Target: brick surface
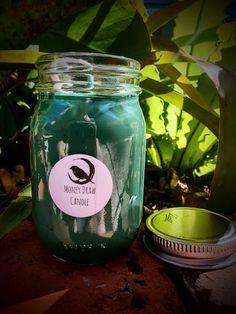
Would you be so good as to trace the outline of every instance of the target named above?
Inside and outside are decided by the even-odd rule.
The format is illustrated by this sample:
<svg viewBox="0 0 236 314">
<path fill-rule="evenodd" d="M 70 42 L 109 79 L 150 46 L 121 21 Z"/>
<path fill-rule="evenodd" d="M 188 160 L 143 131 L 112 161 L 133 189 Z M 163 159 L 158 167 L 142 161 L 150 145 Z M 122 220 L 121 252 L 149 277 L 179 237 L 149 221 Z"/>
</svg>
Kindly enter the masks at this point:
<svg viewBox="0 0 236 314">
<path fill-rule="evenodd" d="M 81 313 L 85 314 L 90 313 L 159 313 L 184 313 L 185 311 L 176 287 L 168 274 L 168 265 L 158 260 L 146 251 L 142 243 L 141 233 L 125 255 L 120 256 L 105 264 L 97 266 L 83 266 L 66 263 L 59 260 L 50 255 L 43 247 L 36 236 L 33 225 L 30 221 L 26 221 L 1 240 L 0 245 L 0 313 L 4 314 L 26 314 L 30 313 L 39 314 Z"/>
</svg>

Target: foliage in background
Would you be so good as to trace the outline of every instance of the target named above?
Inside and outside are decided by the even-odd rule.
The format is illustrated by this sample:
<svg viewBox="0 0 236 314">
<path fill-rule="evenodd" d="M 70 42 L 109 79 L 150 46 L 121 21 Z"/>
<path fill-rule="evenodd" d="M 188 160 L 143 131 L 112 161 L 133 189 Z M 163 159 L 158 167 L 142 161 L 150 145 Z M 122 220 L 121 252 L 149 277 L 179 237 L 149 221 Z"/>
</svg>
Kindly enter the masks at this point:
<svg viewBox="0 0 236 314">
<path fill-rule="evenodd" d="M 144 110 L 146 112 L 146 119 L 151 136 L 148 140 L 148 158 L 149 162 L 162 166 L 174 167 L 181 174 L 193 175 L 199 177 L 213 171 L 216 163 L 218 127 L 217 117 L 214 121 L 212 125 L 205 121 L 200 122 L 201 118 L 197 117 L 196 113 L 189 114 L 186 110 L 181 110 L 182 97 L 178 94 L 181 93 L 181 89 L 193 100 L 194 89 L 190 90 L 190 82 L 199 94 L 195 100 L 198 100 L 204 107 L 208 106 L 219 116 L 219 98 L 215 87 L 213 83 L 201 69 L 196 64 L 188 62 L 180 62 L 174 64 L 175 67 L 168 65 L 157 65 L 156 68 L 143 69 L 144 76 L 155 79 L 165 84 L 164 89 L 160 84 L 159 91 L 159 99 L 155 96 L 149 95 L 144 102 Z M 214 7 L 210 1 L 198 1 L 179 14 L 175 21 L 175 26 L 173 30 L 173 42 L 192 55 L 214 62 L 219 61 L 222 65 L 225 61 L 224 54 L 222 58 L 222 49 L 236 45 L 233 37 L 233 33 L 236 27 L 236 22 L 227 23 L 223 23 L 226 17 L 225 10 L 231 1 L 215 1 Z M 166 88 L 167 85 L 172 88 L 167 96 L 168 91 Z M 192 106 L 188 98 L 186 105 Z M 171 78 L 173 82 L 168 81 L 167 76 Z M 159 106 L 153 106 L 154 103 L 159 103 Z M 172 103 L 176 106 L 180 108 L 173 108 Z M 204 117 L 208 119 L 206 112 Z M 162 94 L 163 88 L 166 93 Z"/>
<path fill-rule="evenodd" d="M 38 46 L 40 52 L 69 51 L 95 51 L 121 55 L 137 59 L 141 62 L 143 78 L 141 84 L 143 91 L 141 103 L 147 124 L 147 161 L 151 164 L 175 169 L 180 177 L 197 178 L 214 170 L 216 160 L 218 155 L 218 162 L 213 181 L 211 199 L 216 199 L 216 190 L 218 194 L 218 206 L 215 201 L 210 202 L 215 210 L 224 211 L 223 205 L 228 202 L 224 189 L 231 191 L 236 173 L 236 169 L 231 160 L 236 146 L 233 134 L 236 134 L 233 118 L 235 114 L 234 103 L 236 96 L 229 90 L 234 89 L 235 77 L 231 70 L 235 70 L 235 22 L 227 22 L 225 10 L 232 1 L 228 0 L 222 1 L 216 0 L 213 5 L 211 0 L 186 0 L 178 1 L 149 15 L 141 0 L 108 0 L 97 2 L 83 11 L 75 12 L 76 1 L 72 1 L 75 5 L 67 16 L 65 2 L 56 0 L 42 5 L 44 9 L 31 17 L 44 29 L 37 30 L 36 35 L 26 36 L 30 24 L 28 19 L 18 29 L 19 46 L 13 39 L 14 46 L 7 46 L 3 39 L 13 36 L 14 24 L 11 30 L 1 34 L 1 47 L 18 49 L 25 48 L 31 43 Z M 35 59 L 35 52 L 28 51 L 23 60 L 21 51 L 1 51 L 0 52 L 0 61 L 5 79 L 1 85 L 1 139 L 1 165 L 15 167 L 20 160 L 20 154 L 24 150 L 11 146 L 11 142 L 20 143 L 15 136 L 27 130 L 29 119 L 36 101 L 32 81 L 37 80 L 37 72 L 30 70 Z M 159 29 L 175 18 L 175 24 L 171 38 L 160 36 Z M 7 10 L 0 16 L 0 20 L 12 19 L 14 8 L 8 12 Z M 46 10 L 50 23 L 42 24 L 42 11 Z M 6 113 L 10 117 L 8 128 L 6 121 Z M 235 192 L 229 201 L 235 203 Z M 51 7 L 56 5 L 57 9 L 55 15 Z M 26 5 L 32 1 L 21 0 Z M 12 73 L 16 73 L 17 78 L 11 78 Z M 222 64 L 227 70 L 217 66 Z M 11 156 L 11 163 L 6 156 Z M 236 210 L 228 207 L 227 211 Z M 24 115 L 18 114 L 23 110 Z M 218 136 L 220 145 L 218 150 Z"/>
</svg>

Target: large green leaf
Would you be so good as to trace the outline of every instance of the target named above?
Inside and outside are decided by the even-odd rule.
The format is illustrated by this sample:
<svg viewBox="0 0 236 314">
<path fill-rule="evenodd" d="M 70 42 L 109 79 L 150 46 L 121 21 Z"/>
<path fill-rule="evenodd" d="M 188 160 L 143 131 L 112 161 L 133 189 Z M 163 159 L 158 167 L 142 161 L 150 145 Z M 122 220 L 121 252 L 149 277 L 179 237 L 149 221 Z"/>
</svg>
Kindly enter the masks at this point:
<svg viewBox="0 0 236 314">
<path fill-rule="evenodd" d="M 207 98 L 206 104 L 194 87 L 189 82 L 186 77 L 182 77 L 178 71 L 170 66 L 170 71 L 169 75 L 175 81 L 179 78 L 180 85 L 196 102 L 173 89 L 170 85 L 165 85 L 158 81 L 158 74 L 149 66 L 148 70 L 142 69 L 144 77 L 153 77 L 156 79 L 144 79 L 141 83 L 141 87 L 148 93 L 150 98 L 146 99 L 146 107 L 142 106 L 145 116 L 148 128 L 147 132 L 151 135 L 147 142 L 147 158 L 150 162 L 162 167 L 167 166 L 175 168 L 180 174 L 189 173 L 189 175 L 193 174 L 194 169 L 204 163 L 204 158 L 216 143 L 217 139 L 209 130 L 218 135 L 219 117 L 215 114 L 211 108 L 213 99 Z M 214 164 L 205 164 L 204 171 L 198 173 L 199 176 L 214 170 Z M 150 97 L 150 95 L 154 95 L 169 103 L 176 106 L 175 111 L 171 106 Z M 199 101 L 201 105 L 195 105 Z M 213 88 L 213 94 L 216 89 Z M 201 120 L 204 124 L 199 123 Z M 206 124 L 209 128 L 205 127 Z"/>
<path fill-rule="evenodd" d="M 198 0 L 191 6 L 185 10 L 179 13 L 177 18 L 175 20 L 175 25 L 174 30 L 173 39 L 177 44 L 180 38 L 186 37 L 187 41 L 180 46 L 185 49 L 185 51 L 190 53 L 191 55 L 200 57 L 208 60 L 216 48 L 216 34 L 210 38 L 209 33 L 215 28 L 219 27 L 225 19 L 225 10 L 233 0 L 215 0 L 213 5 L 212 1 L 206 0 Z M 200 69 L 196 65 L 192 64 L 185 65 L 177 65 L 180 72 L 186 76 L 193 76 L 197 74 L 201 74 Z M 202 37 L 204 33 L 209 35 L 205 36 L 205 40 L 198 41 L 198 38 Z"/>
<path fill-rule="evenodd" d="M 98 31 L 100 32 L 100 36 L 103 28 L 109 26 L 106 22 L 107 18 L 106 18 L 108 14 L 112 14 L 114 3 L 115 5 L 116 0 L 107 0 L 100 3 L 78 14 L 76 18 L 69 28 L 67 33 L 68 37 L 76 41 L 80 41 L 86 46 L 90 45 L 96 46 L 96 50 L 97 49 L 101 51 L 104 49 L 99 48 L 99 44 L 91 44 L 95 38 Z M 107 38 L 108 43 L 106 42 L 102 45 L 106 44 L 111 45 L 111 41 L 115 40 L 114 36 L 113 38 Z M 130 23 L 126 20 L 127 16 L 121 22 L 122 27 L 124 22 Z M 132 20 L 132 15 L 129 19 Z M 119 16 L 120 18 L 120 13 Z"/>
<path fill-rule="evenodd" d="M 190 82 L 187 77 L 180 73 L 174 66 L 170 65 L 165 66 L 161 65 L 158 66 L 159 71 L 160 70 L 173 80 L 173 82 L 177 84 L 184 92 L 187 95 L 197 104 L 205 110 L 209 111 L 209 112 L 213 113 L 212 109 L 195 87 Z"/>
<path fill-rule="evenodd" d="M 90 52 L 95 51 L 84 44 L 78 41 L 68 37 L 67 33 L 70 27 L 74 22 L 76 18 L 79 13 L 75 13 L 64 18 L 58 21 L 54 26 L 47 30 L 40 33 L 37 37 L 32 43 L 39 45 L 39 50 L 47 52 L 58 52 L 79 51 Z"/>
<path fill-rule="evenodd" d="M 74 15 L 68 17 L 55 24 L 53 28 L 44 32 L 37 37 L 33 43 L 38 45 L 40 51 L 49 52 L 61 51 L 59 52 L 74 51 L 101 52 L 107 52 L 113 54 L 117 54 L 141 60 L 146 53 L 150 51 L 150 41 L 148 33 L 142 17 L 135 8 L 128 1 L 122 0 L 107 0 Z M 42 53 L 21 50 L 23 51 L 0 51 L 0 63 L 5 64 L 11 63 L 17 65 L 33 65 Z"/>
<path fill-rule="evenodd" d="M 49 52 L 58 52 L 56 51 L 64 52 L 73 51 L 94 52 L 98 52 L 99 49 L 89 47 L 89 43 L 98 31 L 98 24 L 101 24 L 109 11 L 109 9 L 107 10 L 115 1 L 105 1 L 102 5 L 102 2 L 94 6 L 92 6 L 82 11 L 80 10 L 76 14 L 70 15 L 59 21 L 51 28 L 43 32 L 35 39 L 33 43 L 39 45 L 39 50 Z M 103 12 L 100 15 L 99 13 L 100 6 L 101 8 L 100 13 Z"/>
<path fill-rule="evenodd" d="M 234 73 L 236 73 L 236 57 L 235 59 L 236 51 L 236 40 L 235 36 L 236 28 L 236 22 L 229 22 L 231 23 L 226 23 L 221 26 L 218 30 L 220 43 L 219 44 L 215 53 L 211 56 L 211 60 L 215 62 L 222 67 Z"/>
<path fill-rule="evenodd" d="M 174 18 L 182 11 L 198 0 L 183 0 L 181 1 L 173 4 L 156 11 L 147 18 L 146 25 L 148 30 L 150 34 L 154 32 L 161 27 Z"/>
<path fill-rule="evenodd" d="M 204 95 L 204 98 L 205 100 L 208 104 L 218 115 L 220 114 L 219 109 L 219 96 L 217 92 L 216 88 L 214 84 L 207 75 L 206 73 L 202 73 L 198 78 L 197 89 L 201 95 Z"/>
<path fill-rule="evenodd" d="M 202 160 L 199 160 L 199 162 L 196 166 L 196 168 L 194 171 L 194 175 L 196 178 L 200 178 L 203 177 L 203 178 L 210 173 L 211 173 L 212 177 L 216 167 L 218 148 L 218 141 L 212 148 L 209 152 L 208 150 L 204 156 L 203 154 Z"/>
<path fill-rule="evenodd" d="M 144 112 L 147 128 L 147 132 L 148 136 L 147 141 L 147 162 L 156 165 L 160 167 L 166 167 L 170 165 L 174 151 L 176 148 L 176 133 L 178 125 L 178 122 L 180 111 L 179 109 L 173 106 L 163 102 L 164 101 L 154 96 L 145 99 L 145 101 L 142 101 L 142 108 Z"/>
<path fill-rule="evenodd" d="M 0 216 L 0 238 L 1 238 L 17 226 L 22 220 L 26 218 L 30 215 L 32 206 L 31 203 L 31 197 L 25 196 L 20 196 L 15 200 L 13 200 Z"/>
<path fill-rule="evenodd" d="M 156 166 L 161 167 L 162 167 L 161 153 L 160 155 L 159 151 L 158 146 L 155 145 L 155 142 L 152 137 L 150 140 L 147 140 L 146 149 L 146 155 L 147 163 L 149 163 Z"/>
<path fill-rule="evenodd" d="M 196 45 L 197 44 L 208 42 L 210 41 L 210 42 L 214 41 L 215 43 L 218 39 L 217 32 L 217 27 L 213 27 L 211 28 L 202 30 L 197 33 L 197 36 L 193 36 L 193 34 L 192 33 L 187 35 L 182 36 L 174 40 L 177 45 L 182 47 L 186 46 L 186 44 Z"/>
<path fill-rule="evenodd" d="M 131 5 L 137 10 L 142 17 L 144 21 L 145 23 L 149 15 L 148 14 L 147 8 L 145 7 L 144 2 L 143 0 L 133 0 L 129 2 L 131 3 Z"/>
<path fill-rule="evenodd" d="M 213 5 L 212 1 L 206 0 L 197 0 L 194 4 L 178 14 L 178 16 L 175 20 L 175 23 L 173 39 L 178 41 L 178 38 L 182 38 L 184 36 L 191 36 L 189 41 L 187 41 L 181 46 L 194 46 L 193 43 L 196 38 L 200 36 L 205 30 L 206 32 L 220 26 L 225 18 L 225 10 L 232 2 L 232 0 L 227 0 L 223 1 L 219 0 L 215 0 Z M 206 42 L 211 41 L 213 45 L 216 39 L 214 35 L 212 38 L 206 37 Z M 202 53 L 206 56 L 213 52 L 213 50 L 205 49 Z M 194 52 L 196 47 L 193 48 Z M 201 46 L 202 48 L 205 46 Z"/>
<path fill-rule="evenodd" d="M 204 163 L 205 156 L 209 154 L 213 146 L 217 143 L 217 139 L 207 128 L 191 115 L 169 104 L 165 103 L 156 97 L 150 95 L 143 100 L 142 101 L 142 108 L 144 113 L 147 126 L 147 134 L 149 135 L 147 141 L 147 161 L 160 167 L 170 167 L 176 169 L 180 175 L 187 174 L 193 176 L 194 170 L 204 164 L 204 171 L 196 173 L 199 176 L 205 174 L 214 170 L 211 164 Z"/>
<path fill-rule="evenodd" d="M 164 73 L 171 78 L 188 96 L 202 107 L 203 111 L 201 112 L 200 108 L 194 113 L 190 111 L 194 105 L 186 97 L 184 104 L 186 112 L 189 112 L 201 121 L 212 130 L 214 134 L 218 134 L 219 119 L 214 119 L 214 113 L 207 123 L 208 118 L 203 120 L 200 118 L 205 116 L 205 108 L 212 113 L 212 109 L 219 114 L 218 104 L 218 97 L 215 89 L 212 84 L 206 76 L 200 76 L 198 84 L 198 75 L 203 72 L 198 65 L 191 62 L 187 55 L 170 41 L 165 43 L 160 40 L 156 39 L 152 41 L 153 47 L 158 50 L 158 54 L 163 53 L 160 49 L 173 52 L 167 55 L 163 54 L 155 62 L 149 55 L 149 60 L 157 63 L 157 67 L 161 70 L 167 69 Z M 187 44 L 193 46 L 191 51 L 187 46 L 186 51 L 197 52 L 194 48 L 200 45 L 203 51 L 200 55 L 208 58 L 215 50 L 215 44 L 217 36 L 216 31 L 217 27 L 224 17 L 224 9 L 227 5 L 227 1 L 223 4 L 218 1 L 216 6 L 213 10 L 216 19 L 208 21 L 205 12 L 209 12 L 209 1 L 206 7 L 204 1 L 200 1 L 180 14 L 179 13 L 176 23 L 175 35 L 180 25 L 182 28 L 176 39 L 176 44 L 180 44 L 182 40 L 187 40 Z M 189 166 L 190 169 L 198 164 L 201 159 L 203 160 L 206 153 L 212 150 L 211 147 L 215 147 L 217 141 L 213 134 L 201 124 L 197 120 L 193 119 L 184 112 L 181 115 L 181 120 L 186 122 L 189 127 L 188 133 L 183 124 L 179 126 L 179 143 L 182 143 L 174 153 L 171 165 L 179 169 L 181 172 L 186 170 Z M 232 24 L 227 27 L 228 36 L 222 36 L 223 31 L 221 31 L 221 41 L 230 41 L 229 36 L 234 29 L 234 25 Z M 197 79 L 194 83 L 197 87 L 197 92 L 186 80 L 186 75 L 192 79 Z M 162 64 L 168 63 L 168 57 L 171 64 L 175 63 L 175 67 L 180 71 L 172 71 L 173 67 L 168 65 L 164 67 Z M 185 82 L 178 83 L 176 78 L 185 77 Z M 193 12 L 197 12 L 196 8 L 200 10 L 196 20 Z M 203 139 L 200 146 L 198 142 L 198 137 Z M 210 168 L 214 169 L 213 162 Z M 154 56 L 156 52 L 152 52 L 152 57 Z M 181 59 L 185 62 L 180 63 Z M 170 88 L 171 81 L 168 86 Z M 168 101 L 173 104 L 173 101 Z M 209 124 L 211 120 L 211 127 Z"/>
<path fill-rule="evenodd" d="M 56 29 L 51 29 L 48 31 L 44 32 L 37 37 L 37 39 L 35 39 L 34 43 L 39 45 L 40 50 L 46 52 L 50 53 L 51 52 L 64 52 L 73 51 L 94 52 L 94 50 L 70 38 L 65 34 Z"/>
<path fill-rule="evenodd" d="M 220 26 L 217 30 L 218 38 L 218 40 L 215 51 L 211 54 L 210 59 L 211 62 L 215 63 L 219 63 L 224 66 L 230 70 L 235 69 L 236 67 L 235 55 L 236 43 L 235 33 L 236 31 L 236 21 L 232 21 L 232 22 L 225 23 Z"/>
<path fill-rule="evenodd" d="M 116 39 L 113 43 L 107 50 L 108 53 L 122 55 L 141 61 L 143 60 L 143 58 L 151 49 L 150 39 L 146 28 L 141 17 L 137 11 L 131 23 L 127 27 L 127 28 L 118 35 Z"/>
<path fill-rule="evenodd" d="M 155 96 L 157 96 L 167 102 L 171 103 L 177 107 L 177 108 L 182 109 L 183 107 L 184 100 L 184 96 L 171 88 L 171 87 L 164 84 L 155 80 L 149 79 L 150 78 L 143 80 L 140 85 L 144 91 L 146 91 Z"/>
<path fill-rule="evenodd" d="M 154 63 L 160 71 L 172 79 L 172 83 L 165 78 L 161 81 L 169 86 L 169 95 L 175 91 L 179 91 L 179 87 L 183 90 L 183 96 L 186 94 L 191 98 L 184 97 L 182 103 L 182 108 L 186 111 L 180 111 L 178 123 L 178 130 L 175 137 L 177 148 L 171 156 L 170 150 L 167 156 L 165 147 L 163 150 L 164 157 L 162 154 L 163 141 L 166 141 L 166 146 L 169 142 L 169 149 L 173 148 L 173 142 L 167 136 L 153 135 L 150 140 L 152 141 L 151 152 L 152 159 L 161 162 L 167 157 L 169 166 L 172 166 L 177 169 L 182 173 L 197 167 L 202 169 L 194 172 L 198 175 L 203 174 L 214 170 L 214 164 L 216 160 L 212 154 L 216 154 L 217 140 L 214 134 L 218 136 L 219 120 L 219 105 L 218 96 L 215 88 L 207 76 L 203 74 L 199 76 L 207 67 L 212 76 L 217 73 L 210 63 L 202 62 L 202 59 L 193 58 L 177 46 L 180 45 L 185 46 L 185 51 L 197 56 L 206 59 L 211 58 L 212 61 L 220 61 L 230 68 L 230 63 L 233 64 L 234 49 L 222 49 L 231 46 L 235 43 L 233 33 L 235 30 L 234 22 L 229 25 L 224 25 L 218 28 L 225 16 L 224 10 L 231 1 L 222 2 L 217 0 L 213 9 L 211 1 L 199 0 L 189 8 L 179 14 L 176 20 L 176 26 L 174 30 L 174 35 L 175 43 L 157 38 L 152 37 L 152 46 L 156 51 L 152 52 L 146 59 L 144 65 Z M 145 89 L 167 101 L 173 105 L 177 98 L 173 98 L 174 102 L 167 98 L 168 88 L 164 97 L 159 95 L 158 88 L 161 94 L 165 90 L 154 81 L 150 84 L 150 81 L 144 81 Z M 150 124 L 151 126 L 162 125 L 161 130 L 164 128 L 160 120 L 164 122 L 166 128 L 169 124 L 170 119 L 175 126 L 177 120 L 169 113 L 164 120 L 161 116 L 151 119 L 157 121 Z M 157 149 L 158 159 L 154 154 L 154 145 Z M 178 96 L 178 108 L 181 108 L 180 96 Z M 228 54 L 228 59 L 220 60 Z M 212 158 L 205 162 L 208 155 Z M 199 123 L 199 120 L 205 124 Z M 157 132 L 157 128 L 153 131 Z M 214 133 L 212 134 L 209 129 Z"/>
<path fill-rule="evenodd" d="M 102 52 L 106 52 L 114 54 L 124 55 L 130 57 L 140 60 L 150 49 L 150 40 L 142 17 L 128 1 L 124 0 L 117 0 L 115 1 L 105 1 L 79 14 L 69 28 L 67 33 L 68 37 L 85 45 L 92 49 Z"/>
<path fill-rule="evenodd" d="M 197 124 L 197 126 L 191 133 L 190 131 L 191 136 L 188 137 L 187 144 L 182 153 L 181 159 L 179 163 L 178 168 L 181 173 L 185 171 L 187 170 L 185 169 L 195 169 L 202 157 L 206 155 L 208 151 L 210 151 L 217 141 L 217 138 L 212 134 L 208 128 L 207 128 L 202 124 Z"/>
<path fill-rule="evenodd" d="M 51 29 L 41 34 L 35 43 L 39 44 L 40 50 L 49 52 L 58 51 L 94 51 L 122 55 L 136 59 L 141 60 L 145 54 L 150 51 L 150 42 L 149 35 L 142 17 L 136 9 L 129 1 L 123 0 L 106 0 L 79 13 L 59 22 Z"/>
<path fill-rule="evenodd" d="M 171 87 L 151 79 L 147 79 L 143 81 L 142 80 L 141 85 L 142 89 L 148 92 L 153 95 L 157 96 L 166 101 L 174 105 L 180 109 L 182 109 L 186 111 L 195 117 L 205 125 L 216 135 L 218 135 L 219 119 L 217 115 L 199 106 L 189 98 L 183 96 L 184 95 L 177 92 Z"/>
</svg>

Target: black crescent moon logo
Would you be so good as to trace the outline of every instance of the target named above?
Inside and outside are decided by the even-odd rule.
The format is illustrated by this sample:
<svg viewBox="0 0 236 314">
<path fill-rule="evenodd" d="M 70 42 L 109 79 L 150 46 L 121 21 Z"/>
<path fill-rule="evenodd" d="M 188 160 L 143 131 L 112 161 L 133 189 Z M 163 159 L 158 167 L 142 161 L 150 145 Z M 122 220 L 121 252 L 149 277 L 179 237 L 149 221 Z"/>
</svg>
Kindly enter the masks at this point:
<svg viewBox="0 0 236 314">
<path fill-rule="evenodd" d="M 85 158 L 77 158 L 84 161 L 89 167 L 89 174 L 88 174 L 81 168 L 76 165 L 71 166 L 70 169 L 72 172 L 74 177 L 78 178 L 78 180 L 74 180 L 68 172 L 68 175 L 71 181 L 77 184 L 83 185 L 88 183 L 90 182 L 94 184 L 94 183 L 92 180 L 94 176 L 95 172 L 95 168 L 92 162 L 89 160 Z"/>
</svg>

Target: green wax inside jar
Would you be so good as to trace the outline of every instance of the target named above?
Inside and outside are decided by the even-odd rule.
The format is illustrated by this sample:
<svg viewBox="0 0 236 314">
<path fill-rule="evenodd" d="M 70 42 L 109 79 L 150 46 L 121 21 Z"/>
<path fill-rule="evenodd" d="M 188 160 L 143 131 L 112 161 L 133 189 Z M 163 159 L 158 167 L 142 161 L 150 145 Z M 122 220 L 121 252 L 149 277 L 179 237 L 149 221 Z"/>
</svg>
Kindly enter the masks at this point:
<svg viewBox="0 0 236 314">
<path fill-rule="evenodd" d="M 144 175 L 145 137 L 144 119 L 139 105 L 137 96 L 90 96 L 46 93 L 41 95 L 40 103 L 35 112 L 32 120 L 31 143 L 31 162 L 33 197 L 33 217 L 39 236 L 46 247 L 56 256 L 65 260 L 81 263 L 99 263 L 111 258 L 125 251 L 136 236 L 142 217 L 143 185 Z M 83 218 L 73 217 L 64 213 L 54 203 L 48 190 L 48 180 L 51 169 L 61 158 L 74 154 L 83 154 L 95 157 L 103 162 L 111 173 L 113 185 L 111 198 L 103 209 L 94 215 Z"/>
</svg>

